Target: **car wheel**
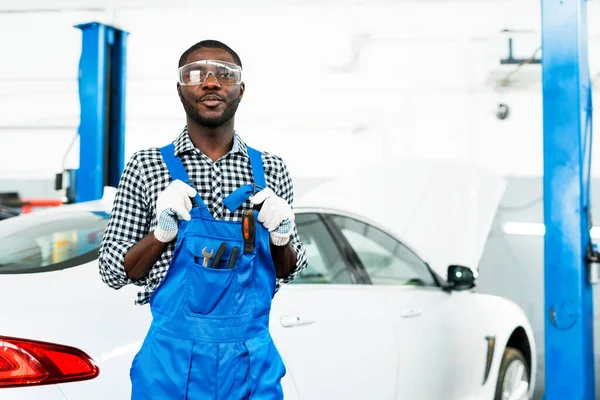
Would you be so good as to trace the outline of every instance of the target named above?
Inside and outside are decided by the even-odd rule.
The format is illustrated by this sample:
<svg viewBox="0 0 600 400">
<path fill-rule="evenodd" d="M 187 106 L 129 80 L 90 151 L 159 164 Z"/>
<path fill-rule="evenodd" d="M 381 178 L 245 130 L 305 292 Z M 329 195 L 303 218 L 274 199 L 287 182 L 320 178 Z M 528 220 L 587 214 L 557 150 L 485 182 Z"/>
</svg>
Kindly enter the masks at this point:
<svg viewBox="0 0 600 400">
<path fill-rule="evenodd" d="M 519 350 L 509 347 L 504 350 L 504 352 L 498 376 L 495 398 L 495 400 L 527 400 L 529 395 L 529 388 L 530 384 L 529 377 L 530 375 L 529 366 L 524 356 Z"/>
</svg>

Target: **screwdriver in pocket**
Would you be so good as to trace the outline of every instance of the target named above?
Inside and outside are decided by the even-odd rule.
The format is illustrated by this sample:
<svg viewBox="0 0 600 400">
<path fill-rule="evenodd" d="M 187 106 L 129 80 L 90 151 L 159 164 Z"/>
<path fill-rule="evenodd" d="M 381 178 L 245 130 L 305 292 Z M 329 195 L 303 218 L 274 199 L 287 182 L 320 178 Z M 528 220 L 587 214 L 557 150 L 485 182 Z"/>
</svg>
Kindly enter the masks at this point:
<svg viewBox="0 0 600 400">
<path fill-rule="evenodd" d="M 239 249 L 236 245 L 235 247 L 233 247 L 231 256 L 229 262 L 227 266 L 227 269 L 230 269 L 234 267 L 235 263 L 237 260 Z"/>
<path fill-rule="evenodd" d="M 212 264 L 212 268 L 218 268 L 219 262 L 227 246 L 228 245 L 224 242 L 222 242 L 213 260 Z"/>
</svg>

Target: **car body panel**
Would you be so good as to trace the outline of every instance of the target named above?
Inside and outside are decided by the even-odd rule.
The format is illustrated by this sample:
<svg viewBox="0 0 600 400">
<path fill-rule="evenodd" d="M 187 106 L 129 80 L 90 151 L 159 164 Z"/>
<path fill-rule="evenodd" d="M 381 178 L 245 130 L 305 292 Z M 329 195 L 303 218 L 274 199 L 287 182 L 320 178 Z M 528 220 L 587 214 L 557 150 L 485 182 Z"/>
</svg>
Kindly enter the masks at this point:
<svg viewBox="0 0 600 400">
<path fill-rule="evenodd" d="M 274 300 L 271 315 L 271 330 L 274 340 L 296 384 L 301 398 L 313 400 L 338 398 L 351 399 L 363 399 L 375 395 L 379 399 L 394 399 L 396 395 L 396 379 L 398 364 L 395 335 L 388 309 L 380 306 L 388 301 L 386 294 L 367 286 L 347 285 L 304 285 L 289 285 L 281 289 Z M 288 321 L 298 319 L 300 324 L 290 326 Z"/>
<path fill-rule="evenodd" d="M 16 388 L 0 389 L 0 400 L 34 400 L 38 399 L 49 400 L 69 400 L 57 385 L 47 385 L 45 386 L 40 386 L 21 388 Z"/>
<path fill-rule="evenodd" d="M 459 399 L 466 398 L 473 399 L 492 398 L 496 388 L 496 384 L 504 349 L 514 331 L 520 327 L 524 329 L 530 344 L 532 371 L 536 371 L 536 345 L 533 338 L 533 332 L 529 322 L 523 311 L 514 303 L 496 296 L 477 294 L 469 291 L 451 293 L 454 300 L 452 306 L 455 312 L 448 310 L 448 314 L 453 322 L 453 326 L 462 328 L 454 333 L 456 333 L 451 359 L 448 365 L 448 371 L 453 371 L 452 379 L 456 386 L 448 386 L 456 392 L 447 392 L 448 399 Z M 496 345 L 488 378 L 484 385 L 472 385 L 474 376 L 483 384 L 487 351 L 487 337 L 495 337 Z M 530 378 L 530 397 L 533 393 L 535 381 L 535 373 Z M 466 365 L 463 360 L 474 360 Z M 468 309 L 468 313 L 455 311 Z"/>
<path fill-rule="evenodd" d="M 136 291 L 134 287 L 126 287 L 119 291 L 111 290 L 103 284 L 98 274 L 97 262 L 90 262 L 79 267 L 38 274 L 0 275 L 0 304 L 10 304 L 10 307 L 3 307 L 1 334 L 7 336 L 26 338 L 72 346 L 84 351 L 94 359 L 101 371 L 98 378 L 83 382 L 64 384 L 62 389 L 69 399 L 80 399 L 89 398 L 90 391 L 99 399 L 114 399 L 123 398 L 123 389 L 127 389 L 129 369 L 133 356 L 140 346 L 150 321 L 149 307 L 137 307 L 132 304 Z"/>
</svg>

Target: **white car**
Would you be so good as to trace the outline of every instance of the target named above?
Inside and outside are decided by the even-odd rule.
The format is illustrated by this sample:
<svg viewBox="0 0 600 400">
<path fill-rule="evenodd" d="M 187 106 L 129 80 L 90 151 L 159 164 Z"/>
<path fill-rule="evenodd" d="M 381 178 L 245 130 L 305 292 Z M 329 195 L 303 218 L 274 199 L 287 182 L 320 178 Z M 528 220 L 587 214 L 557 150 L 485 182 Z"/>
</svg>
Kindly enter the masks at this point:
<svg viewBox="0 0 600 400">
<path fill-rule="evenodd" d="M 271 332 L 288 370 L 283 382 L 286 400 L 376 399 L 429 400 L 522 400 L 531 398 L 536 374 L 536 350 L 531 327 L 523 311 L 514 303 L 498 297 L 473 293 L 477 272 L 462 266 L 449 266 L 446 279 L 442 279 L 406 242 L 381 224 L 356 213 L 328 207 L 297 206 L 297 227 L 309 254 L 309 268 L 292 284 L 284 285 L 275 297 L 271 315 Z M 97 252 L 108 218 L 106 202 L 97 201 L 59 207 L 0 221 L 0 347 L 0 400 L 125 400 L 130 398 L 129 368 L 150 324 L 149 307 L 133 306 L 136 286 L 114 291 L 103 284 L 98 273 Z"/>
</svg>

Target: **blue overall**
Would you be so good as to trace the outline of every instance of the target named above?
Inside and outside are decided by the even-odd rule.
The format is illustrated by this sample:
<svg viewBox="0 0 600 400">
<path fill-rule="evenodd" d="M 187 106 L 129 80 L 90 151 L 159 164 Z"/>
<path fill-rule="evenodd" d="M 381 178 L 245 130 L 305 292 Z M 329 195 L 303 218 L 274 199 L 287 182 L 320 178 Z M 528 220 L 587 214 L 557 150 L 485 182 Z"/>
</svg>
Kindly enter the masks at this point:
<svg viewBox="0 0 600 400">
<path fill-rule="evenodd" d="M 132 400 L 202 400 L 283 399 L 281 380 L 287 371 L 268 330 L 271 302 L 275 292 L 276 275 L 270 251 L 269 231 L 256 221 L 255 249 L 245 253 L 241 222 L 215 220 L 198 194 L 189 221 L 180 220 L 177 240 L 171 263 L 163 280 L 149 299 L 153 320 L 145 339 L 131 366 Z M 160 149 L 172 178 L 191 183 L 179 157 L 174 156 L 173 144 Z M 232 211 L 240 207 L 256 188 L 250 184 L 237 189 L 224 200 L 224 204 Z M 261 153 L 248 147 L 255 185 L 266 188 Z M 203 251 L 216 254 L 222 243 L 227 244 L 218 264 L 213 266 L 211 258 L 206 266 Z M 233 267 L 228 266 L 234 246 L 240 250 Z"/>
</svg>

